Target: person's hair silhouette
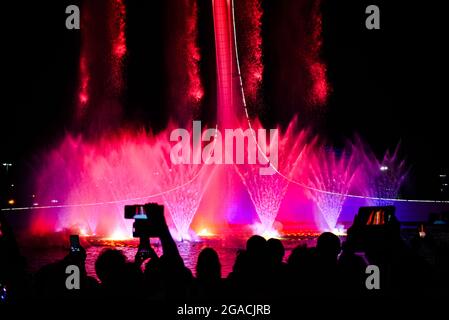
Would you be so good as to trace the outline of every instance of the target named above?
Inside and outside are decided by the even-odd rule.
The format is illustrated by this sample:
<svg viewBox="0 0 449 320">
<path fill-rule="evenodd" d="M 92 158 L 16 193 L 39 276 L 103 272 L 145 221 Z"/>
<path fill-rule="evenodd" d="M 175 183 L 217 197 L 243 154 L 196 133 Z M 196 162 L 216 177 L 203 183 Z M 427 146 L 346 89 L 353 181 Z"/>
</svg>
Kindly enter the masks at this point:
<svg viewBox="0 0 449 320">
<path fill-rule="evenodd" d="M 318 237 L 317 242 L 316 248 L 317 252 L 321 257 L 332 260 L 336 260 L 341 250 L 341 246 L 340 239 L 334 234 L 330 232 L 324 232 Z"/>
<path fill-rule="evenodd" d="M 267 247 L 267 251 L 268 257 L 271 263 L 274 264 L 281 264 L 285 253 L 285 251 L 284 247 L 282 243 L 279 239 L 271 238 L 266 243 Z"/>
<path fill-rule="evenodd" d="M 254 256 L 253 255 L 257 256 L 265 254 L 266 246 L 267 241 L 262 237 L 258 235 L 253 235 L 247 240 L 246 247 L 246 252 L 250 255 Z"/>
<path fill-rule="evenodd" d="M 196 275 L 199 280 L 204 281 L 216 281 L 221 279 L 221 266 L 217 252 L 211 248 L 204 248 L 200 253 L 198 257 L 196 269 Z"/>
<path fill-rule="evenodd" d="M 95 271 L 103 286 L 107 287 L 111 286 L 115 286 L 120 281 L 119 279 L 123 277 L 123 273 L 125 269 L 126 262 L 126 258 L 122 252 L 122 251 L 114 249 L 104 249 L 99 256 L 96 261 L 95 266 Z"/>
</svg>

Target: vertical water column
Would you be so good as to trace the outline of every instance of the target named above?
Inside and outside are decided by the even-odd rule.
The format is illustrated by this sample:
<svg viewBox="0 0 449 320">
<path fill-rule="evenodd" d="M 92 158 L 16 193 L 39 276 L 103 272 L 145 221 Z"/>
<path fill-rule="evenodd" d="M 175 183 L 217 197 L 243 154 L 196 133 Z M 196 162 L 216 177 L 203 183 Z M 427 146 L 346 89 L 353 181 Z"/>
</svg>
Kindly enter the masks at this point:
<svg viewBox="0 0 449 320">
<path fill-rule="evenodd" d="M 311 89 L 309 95 L 310 102 L 315 105 L 324 105 L 327 101 L 330 89 L 330 86 L 327 79 L 327 66 L 322 60 L 320 56 L 323 41 L 322 38 L 322 23 L 321 4 L 321 0 L 317 0 L 313 4 L 310 15 L 310 30 L 311 28 L 308 53 L 306 56 L 306 62 L 311 77 L 312 83 Z"/>
<path fill-rule="evenodd" d="M 253 113 L 261 107 L 261 97 L 259 92 L 263 78 L 264 68 L 262 58 L 262 37 L 261 33 L 263 9 L 262 8 L 262 0 L 246 0 L 234 2 L 234 13 L 236 32 L 236 40 L 238 44 L 238 57 L 240 64 L 246 103 Z"/>
<path fill-rule="evenodd" d="M 109 24 L 111 43 L 111 78 L 114 91 L 120 94 L 123 89 L 123 61 L 127 52 L 126 41 L 126 35 L 125 31 L 126 27 L 125 21 L 126 15 L 126 8 L 123 0 L 114 0 L 110 7 L 109 20 Z"/>
<path fill-rule="evenodd" d="M 233 34 L 233 25 L 231 0 L 213 0 L 213 9 L 214 27 L 216 54 L 217 78 L 217 119 L 220 127 L 232 127 L 236 122 L 233 94 L 235 90 L 233 90 Z"/>
<path fill-rule="evenodd" d="M 198 34 L 198 9 L 196 1 L 187 1 L 187 8 L 186 35 L 187 45 L 186 43 L 187 51 L 187 68 L 189 83 L 188 95 L 192 103 L 196 103 L 200 102 L 204 95 L 204 89 L 202 85 L 200 76 L 199 63 L 201 59 L 200 50 L 197 42 Z"/>
<path fill-rule="evenodd" d="M 121 114 L 121 106 L 119 100 L 123 90 L 123 63 L 127 52 L 126 43 L 126 8 L 123 0 L 98 0 L 83 2 L 81 20 L 81 41 L 79 75 L 79 83 L 75 123 L 83 133 L 94 135 L 100 134 L 106 129 L 119 123 Z"/>
<path fill-rule="evenodd" d="M 200 108 L 204 96 L 204 92 L 200 70 L 201 52 L 198 42 L 198 15 L 197 0 L 172 0 L 167 2 L 162 7 L 170 18 L 164 21 L 163 29 L 164 29 L 163 57 L 161 62 L 165 66 L 164 104 L 170 113 L 170 118 L 181 127 L 185 127 L 191 124 L 196 118 L 200 112 Z"/>
<path fill-rule="evenodd" d="M 243 97 L 240 85 L 240 80 L 238 68 L 238 60 L 235 39 L 234 19 L 233 4 L 233 0 L 212 0 L 216 57 L 217 89 L 217 121 L 219 130 L 224 134 L 224 129 L 235 129 L 240 127 L 240 121 L 244 119 L 244 106 Z M 213 195 L 208 197 L 210 203 L 215 202 L 218 207 L 214 208 L 215 220 L 216 222 L 220 216 L 225 218 L 225 220 L 231 222 L 240 219 L 248 213 L 243 210 L 243 200 L 247 195 L 233 165 L 220 165 L 215 171 L 213 180 L 210 185 L 210 189 L 215 191 Z M 223 149 L 223 155 L 228 152 L 233 152 L 234 159 L 236 152 L 234 144 L 234 150 Z"/>
</svg>

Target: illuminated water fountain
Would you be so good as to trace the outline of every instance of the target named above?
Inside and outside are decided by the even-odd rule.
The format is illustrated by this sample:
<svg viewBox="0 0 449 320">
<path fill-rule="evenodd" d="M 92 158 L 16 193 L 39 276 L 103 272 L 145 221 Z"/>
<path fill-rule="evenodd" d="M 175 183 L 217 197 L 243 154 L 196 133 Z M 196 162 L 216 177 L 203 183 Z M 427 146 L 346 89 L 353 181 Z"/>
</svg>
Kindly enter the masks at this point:
<svg viewBox="0 0 449 320">
<path fill-rule="evenodd" d="M 169 99 L 177 113 L 170 120 L 176 122 L 156 135 L 122 122 L 123 107 L 120 103 L 125 85 L 123 74 L 125 57 L 128 53 L 126 39 L 126 3 L 118 0 L 113 2 L 90 3 L 86 5 L 81 40 L 78 97 L 75 115 L 75 131 L 64 136 L 55 147 L 41 156 L 34 184 L 36 196 L 36 211 L 33 217 L 32 230 L 36 233 L 54 232 L 67 228 L 86 235 L 94 235 L 112 238 L 122 238 L 131 236 L 131 221 L 123 220 L 123 205 L 158 201 L 165 205 L 170 227 L 178 239 L 191 239 L 196 217 L 202 224 L 201 214 L 214 217 L 193 231 L 206 234 L 222 221 L 257 225 L 256 233 L 276 235 L 276 222 L 284 206 L 290 215 L 299 220 L 303 213 L 293 205 L 297 202 L 314 202 L 325 223 L 316 229 L 335 229 L 344 203 L 352 188 L 362 190 L 366 196 L 396 197 L 406 172 L 403 162 L 398 161 L 397 151 L 379 161 L 363 148 L 359 148 L 357 155 L 352 148 L 337 156 L 335 151 L 325 152 L 310 131 L 297 129 L 302 124 L 292 121 L 284 133 L 280 130 L 266 140 L 248 136 L 244 158 L 248 160 L 248 151 L 253 148 L 259 161 L 228 165 L 208 165 L 197 163 L 174 164 L 170 158 L 170 149 L 173 145 L 169 137 L 172 129 L 190 122 L 193 114 L 197 114 L 205 94 L 216 97 L 216 124 L 220 130 L 241 128 L 245 131 L 250 123 L 256 136 L 262 126 L 250 116 L 259 106 L 264 73 L 261 30 L 263 12 L 260 0 L 241 1 L 237 7 L 242 9 L 239 20 L 249 22 L 242 34 L 235 26 L 233 0 L 213 0 L 213 12 L 217 87 L 214 93 L 207 93 L 201 78 L 199 64 L 201 57 L 197 41 L 197 13 L 199 2 L 186 0 L 182 2 L 187 19 L 176 26 L 179 39 L 172 39 L 170 57 L 174 59 L 167 65 L 167 77 L 171 94 Z M 325 104 L 329 89 L 326 77 L 326 66 L 319 58 L 321 43 L 321 20 L 318 0 L 310 8 L 310 23 L 300 21 L 311 34 L 291 43 L 295 50 L 303 43 L 304 49 L 289 51 L 304 54 L 295 70 L 304 69 L 308 80 L 300 79 L 300 72 L 295 73 L 295 84 L 300 83 L 305 87 L 287 87 L 284 80 L 280 91 L 285 97 L 306 91 L 305 99 L 315 106 Z M 111 14 L 97 19 L 91 19 L 96 11 L 104 10 Z M 242 58 L 239 62 L 238 39 L 242 40 Z M 293 186 L 302 190 L 289 196 L 289 188 Z M 277 163 L 265 161 L 277 152 Z M 202 150 L 192 146 L 190 152 L 194 155 Z M 261 169 L 272 171 L 271 174 L 261 174 Z M 152 103 L 150 96 L 148 101 L 139 101 L 144 105 Z M 247 108 L 245 96 L 254 109 Z M 47 208 L 51 202 L 54 208 Z"/>
<path fill-rule="evenodd" d="M 176 229 L 176 235 L 179 240 L 190 239 L 189 228 L 199 206 L 204 193 L 208 186 L 209 181 L 213 174 L 214 166 L 210 165 L 188 163 L 182 164 L 173 164 L 170 158 L 170 153 L 171 145 L 167 142 L 158 142 L 157 155 L 155 159 L 157 165 L 157 169 L 155 173 L 157 177 L 156 182 L 162 193 L 162 199 L 167 208 Z M 193 158 L 202 151 L 199 146 L 195 149 L 191 150 Z"/>
<path fill-rule="evenodd" d="M 358 166 L 351 153 L 343 153 L 338 157 L 334 151 L 324 151 L 317 153 L 310 159 L 308 171 L 308 184 L 307 193 L 314 202 L 325 221 L 327 230 L 334 231 L 344 203 L 354 181 Z"/>
<path fill-rule="evenodd" d="M 234 165 L 243 183 L 246 187 L 261 223 L 256 225 L 255 230 L 258 234 L 276 235 L 277 233 L 273 226 L 281 205 L 294 172 L 304 165 L 306 160 L 307 138 L 307 134 L 304 130 L 298 133 L 294 132 L 296 123 L 294 120 L 289 126 L 284 134 L 279 134 L 279 130 L 275 132 L 275 136 L 271 136 L 269 143 L 262 139 L 258 139 L 258 156 L 265 160 L 267 173 L 261 174 L 261 166 L 256 164 L 244 164 Z M 278 154 L 278 163 L 269 163 L 266 155 L 268 150 L 269 155 Z"/>
<path fill-rule="evenodd" d="M 396 199 L 399 193 L 401 187 L 407 176 L 409 169 L 406 165 L 405 161 L 399 157 L 399 144 L 392 154 L 388 150 L 380 161 L 373 153 L 365 151 L 363 154 L 365 159 L 364 163 L 368 177 L 366 187 L 365 194 L 375 198 L 370 200 L 370 204 L 379 206 L 386 205 L 393 205 L 394 201 L 388 199 Z"/>
</svg>

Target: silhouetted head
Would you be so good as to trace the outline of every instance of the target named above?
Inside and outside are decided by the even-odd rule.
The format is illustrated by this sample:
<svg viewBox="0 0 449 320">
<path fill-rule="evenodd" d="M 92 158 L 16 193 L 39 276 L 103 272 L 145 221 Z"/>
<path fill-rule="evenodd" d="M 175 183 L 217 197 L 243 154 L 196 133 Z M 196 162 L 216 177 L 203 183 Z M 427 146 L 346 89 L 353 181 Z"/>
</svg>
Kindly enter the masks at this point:
<svg viewBox="0 0 449 320">
<path fill-rule="evenodd" d="M 325 257 L 334 258 L 336 259 L 341 249 L 340 239 L 334 234 L 330 232 L 324 232 L 318 237 L 317 242 L 317 246 L 316 246 L 318 254 Z"/>
<path fill-rule="evenodd" d="M 274 263 L 281 263 L 283 259 L 285 252 L 285 251 L 284 247 L 282 243 L 279 239 L 271 238 L 266 243 L 267 247 L 267 251 L 269 259 Z"/>
<path fill-rule="evenodd" d="M 198 279 L 203 280 L 219 280 L 221 277 L 221 266 L 219 258 L 217 253 L 214 249 L 210 248 L 204 248 L 200 253 L 198 257 L 196 269 L 196 274 Z"/>
<path fill-rule="evenodd" d="M 265 253 L 266 247 L 266 240 L 262 237 L 258 235 L 254 235 L 247 240 L 246 246 L 246 250 L 249 255 L 261 255 Z"/>
<path fill-rule="evenodd" d="M 126 262 L 126 258 L 122 252 L 122 251 L 114 249 L 104 249 L 101 253 L 97 259 L 95 265 L 96 274 L 100 280 L 103 284 L 108 283 L 115 282 L 122 277 L 125 269 Z"/>
<path fill-rule="evenodd" d="M 301 268 L 305 266 L 310 264 L 311 262 L 312 256 L 313 258 L 312 250 L 307 247 L 306 245 L 302 244 L 294 248 L 291 253 L 289 257 L 287 262 L 290 267 L 297 268 Z"/>
</svg>

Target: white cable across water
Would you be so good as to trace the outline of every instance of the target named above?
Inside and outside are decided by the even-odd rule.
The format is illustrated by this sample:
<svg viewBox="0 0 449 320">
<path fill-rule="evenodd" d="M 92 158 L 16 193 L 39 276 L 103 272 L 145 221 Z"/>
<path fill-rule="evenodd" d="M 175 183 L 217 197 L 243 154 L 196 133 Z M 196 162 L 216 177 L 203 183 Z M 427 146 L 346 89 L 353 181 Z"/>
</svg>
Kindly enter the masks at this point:
<svg viewBox="0 0 449 320">
<path fill-rule="evenodd" d="M 90 203 L 78 204 L 56 205 L 40 206 L 22 207 L 2 208 L 1 211 L 15 211 L 26 210 L 47 209 L 64 208 L 87 207 L 118 204 L 133 201 L 140 201 L 148 199 L 153 198 L 159 197 L 167 193 L 175 191 L 191 183 L 198 177 L 202 170 L 204 166 L 204 164 L 196 175 L 191 179 L 185 183 L 174 188 L 154 194 L 146 196 L 126 199 L 120 200 L 116 200 L 101 202 Z"/>
<path fill-rule="evenodd" d="M 142 201 L 148 199 L 159 197 L 163 195 L 168 193 L 173 192 L 184 187 L 188 185 L 197 179 L 201 173 L 203 169 L 207 164 L 203 164 L 196 174 L 191 179 L 184 183 L 171 189 L 156 193 L 151 195 L 140 197 L 130 198 L 126 199 L 101 202 L 75 204 L 57 205 L 38 206 L 18 207 L 4 208 L 0 209 L 0 211 L 21 211 L 26 210 L 49 209 L 65 208 L 88 207 L 117 204 L 124 203 L 134 201 Z M 217 140 L 218 129 L 218 125 L 217 123 L 215 132 L 213 150 Z M 209 154 L 209 158 L 207 159 L 205 163 L 209 161 L 213 154 Z"/>
</svg>

